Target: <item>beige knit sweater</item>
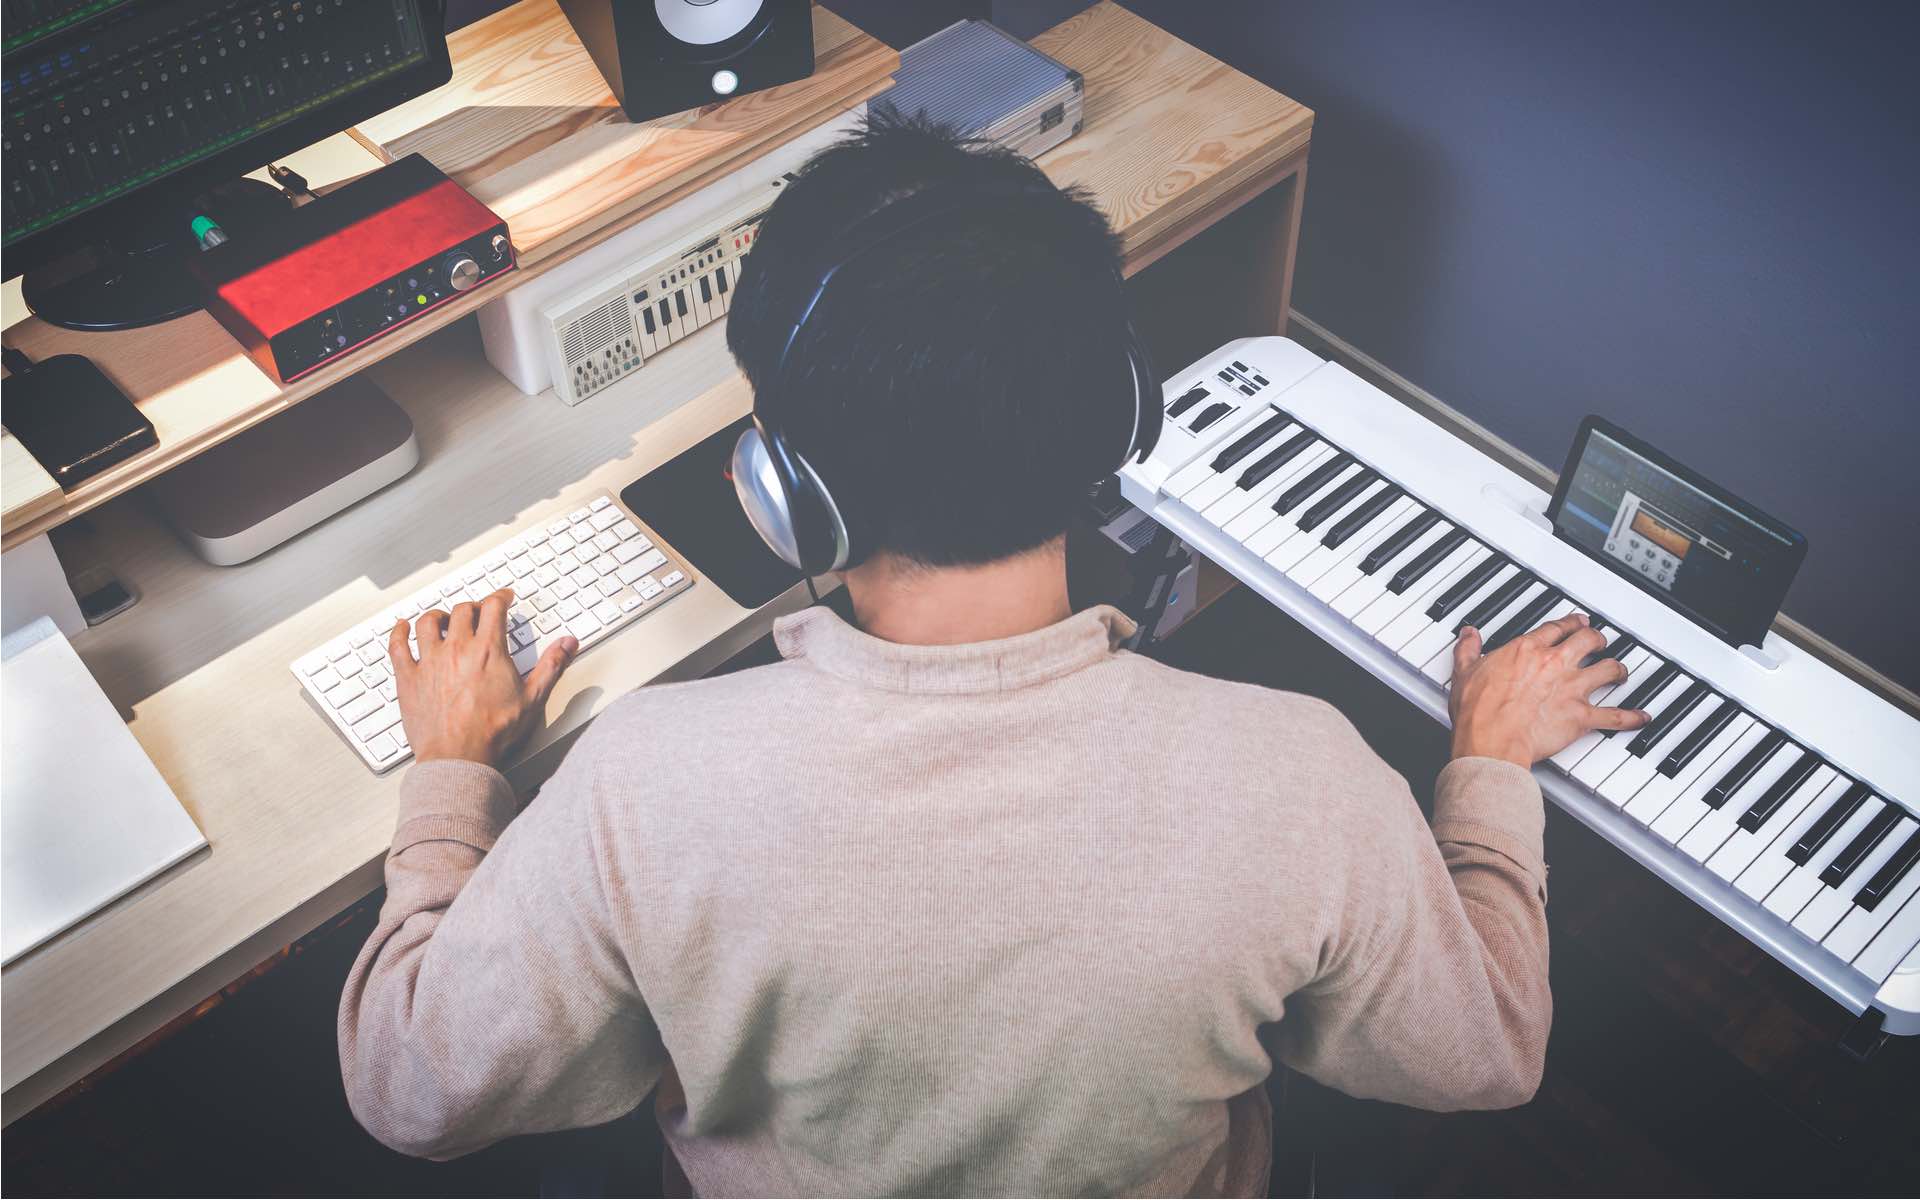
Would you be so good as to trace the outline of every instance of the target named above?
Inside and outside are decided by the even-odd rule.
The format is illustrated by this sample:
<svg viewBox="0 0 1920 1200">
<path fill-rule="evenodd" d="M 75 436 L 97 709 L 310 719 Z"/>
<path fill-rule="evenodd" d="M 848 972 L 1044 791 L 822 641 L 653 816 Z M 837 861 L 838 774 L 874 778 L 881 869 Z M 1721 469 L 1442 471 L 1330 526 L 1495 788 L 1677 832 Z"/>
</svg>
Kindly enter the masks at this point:
<svg viewBox="0 0 1920 1200">
<path fill-rule="evenodd" d="M 889 645 L 817 607 L 778 624 L 783 663 L 707 681 L 642 689 L 607 709 L 524 813 L 501 775 L 475 763 L 422 763 L 405 780 L 380 922 L 349 978 L 338 1021 L 343 1072 L 354 1113 L 383 1142 L 415 1155 L 455 1156 L 509 1135 L 601 1123 L 631 1110 L 664 1076 L 661 1124 L 689 1179 L 702 1194 L 1022 1193 L 1263 1193 L 1270 1142 L 1263 1086 L 1277 1059 L 1348 1093 L 1437 1108 L 1518 1105 L 1535 1090 L 1550 1021 L 1540 792 L 1528 771 L 1488 759 L 1457 760 L 1441 774 L 1430 828 L 1406 787 L 1335 710 L 1314 699 L 1186 674 L 1114 648 L 1129 623 L 1107 608 L 1004 642 L 942 648 Z"/>
</svg>

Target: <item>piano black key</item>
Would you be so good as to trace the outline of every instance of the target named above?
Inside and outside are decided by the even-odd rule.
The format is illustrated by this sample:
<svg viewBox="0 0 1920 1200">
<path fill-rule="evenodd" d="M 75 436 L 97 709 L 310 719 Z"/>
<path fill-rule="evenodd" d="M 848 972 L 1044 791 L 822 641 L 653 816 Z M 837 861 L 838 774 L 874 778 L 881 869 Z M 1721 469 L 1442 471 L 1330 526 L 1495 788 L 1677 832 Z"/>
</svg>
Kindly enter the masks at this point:
<svg viewBox="0 0 1920 1200">
<path fill-rule="evenodd" d="M 1479 628 L 1487 621 L 1501 612 L 1537 581 L 1536 576 L 1521 568 L 1509 579 L 1494 590 L 1472 611 L 1455 624 L 1453 631 L 1456 636 L 1468 625 Z"/>
<path fill-rule="evenodd" d="M 1798 866 L 1804 866 L 1871 795 L 1871 789 L 1864 784 L 1856 782 L 1802 833 L 1800 840 L 1785 853 L 1788 860 Z"/>
<path fill-rule="evenodd" d="M 1728 798 L 1748 782 L 1767 761 L 1788 742 L 1786 735 L 1777 730 L 1772 730 L 1715 783 L 1702 799 L 1709 808 L 1716 810 L 1722 807 Z"/>
<path fill-rule="evenodd" d="M 656 332 L 656 327 L 653 307 L 650 305 L 642 309 L 642 315 L 646 334 L 650 336 Z"/>
<path fill-rule="evenodd" d="M 1642 757 L 1693 710 L 1712 695 L 1711 688 L 1696 679 L 1685 692 L 1648 723 L 1629 744 L 1628 752 L 1636 757 Z"/>
<path fill-rule="evenodd" d="M 688 312 L 686 291 L 684 287 L 675 291 L 673 296 L 675 311 L 681 318 L 685 318 Z"/>
<path fill-rule="evenodd" d="M 1310 431 L 1303 430 L 1250 465 L 1241 475 L 1236 486 L 1244 490 L 1250 490 L 1280 469 L 1287 463 L 1318 442 L 1318 437 Z"/>
<path fill-rule="evenodd" d="M 1418 580 L 1426 575 L 1438 564 L 1446 559 L 1469 540 L 1469 534 L 1456 526 L 1403 565 L 1388 582 L 1387 591 L 1398 596 Z"/>
<path fill-rule="evenodd" d="M 1176 418 L 1181 416 L 1209 394 L 1205 386 L 1196 386 L 1179 397 L 1170 404 L 1167 410 L 1167 415 Z"/>
<path fill-rule="evenodd" d="M 1210 465 L 1213 471 L 1222 472 L 1233 466 L 1270 438 L 1291 424 L 1291 418 L 1283 413 L 1275 413 L 1258 423 L 1248 432 L 1234 440 L 1215 457 Z"/>
<path fill-rule="evenodd" d="M 1517 613 L 1488 639 L 1483 643 L 1483 653 L 1490 653 L 1517 637 L 1530 632 L 1548 611 L 1565 599 L 1564 593 L 1549 587 Z"/>
<path fill-rule="evenodd" d="M 1617 707 L 1632 709 L 1644 708 L 1645 704 L 1661 693 L 1680 673 L 1679 668 L 1673 662 L 1665 662 L 1624 697 Z"/>
<path fill-rule="evenodd" d="M 1838 887 L 1898 824 L 1904 815 L 1903 810 L 1895 804 L 1888 803 L 1874 816 L 1853 841 L 1840 851 L 1820 875 L 1820 881 L 1828 887 Z"/>
<path fill-rule="evenodd" d="M 1868 911 L 1873 911 L 1881 901 L 1920 859 L 1920 830 L 1916 830 L 1868 882 L 1855 897 L 1855 904 Z"/>
<path fill-rule="evenodd" d="M 663 328 L 670 327 L 672 320 L 672 315 L 670 299 L 663 296 L 657 303 L 657 308 L 660 323 Z"/>
<path fill-rule="evenodd" d="M 1596 652 L 1583 661 L 1582 666 L 1590 666 L 1607 659 L 1624 660 L 1625 656 L 1637 648 L 1639 644 L 1635 638 L 1625 632 L 1621 632 L 1601 650 Z"/>
<path fill-rule="evenodd" d="M 1233 404 L 1222 401 L 1214 404 L 1202 411 L 1189 427 L 1192 432 L 1200 432 L 1227 415 L 1233 410 Z"/>
<path fill-rule="evenodd" d="M 724 265 L 714 272 L 714 281 L 719 293 L 725 295 L 729 290 L 728 268 Z"/>
<path fill-rule="evenodd" d="M 1306 510 L 1297 522 L 1298 528 L 1304 532 L 1311 532 L 1356 499 L 1366 490 L 1378 483 L 1379 477 L 1373 470 L 1363 468 Z"/>
<path fill-rule="evenodd" d="M 698 281 L 702 300 L 705 303 L 711 303 L 713 299 L 713 294 L 709 280 L 706 276 L 702 276 Z"/>
<path fill-rule="evenodd" d="M 1476 592 L 1509 563 L 1503 555 L 1490 551 L 1488 556 L 1462 576 L 1433 602 L 1425 613 L 1430 620 L 1437 622 Z"/>
<path fill-rule="evenodd" d="M 1730 700 L 1723 702 L 1719 708 L 1686 736 L 1658 768 L 1659 773 L 1670 778 L 1677 776 L 1724 728 L 1742 713 L 1740 707 Z"/>
<path fill-rule="evenodd" d="M 1782 775 L 1738 820 L 1739 827 L 1750 832 L 1758 830 L 1821 764 L 1821 758 L 1810 752 L 1803 752 L 1801 758 Z"/>
<path fill-rule="evenodd" d="M 1330 549 L 1339 547 L 1356 533 L 1365 528 L 1403 496 L 1401 489 L 1389 483 L 1371 495 L 1357 508 L 1330 527 L 1321 544 Z"/>
<path fill-rule="evenodd" d="M 1334 479 L 1338 475 L 1354 464 L 1353 456 L 1341 450 L 1283 492 L 1272 508 L 1276 513 L 1285 514 L 1289 512 Z"/>
<path fill-rule="evenodd" d="M 1432 510 L 1424 510 L 1411 518 L 1392 534 L 1376 546 L 1361 560 L 1360 567 L 1363 575 L 1372 575 L 1388 562 L 1393 560 L 1441 521 L 1440 515 Z"/>
</svg>

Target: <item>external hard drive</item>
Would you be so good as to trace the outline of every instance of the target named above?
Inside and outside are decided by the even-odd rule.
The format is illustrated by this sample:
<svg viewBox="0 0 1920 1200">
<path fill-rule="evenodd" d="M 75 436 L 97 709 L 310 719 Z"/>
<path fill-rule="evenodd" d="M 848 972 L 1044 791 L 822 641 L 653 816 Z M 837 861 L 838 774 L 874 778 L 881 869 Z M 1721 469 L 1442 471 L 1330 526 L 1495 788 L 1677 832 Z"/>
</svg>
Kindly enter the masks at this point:
<svg viewBox="0 0 1920 1200">
<path fill-rule="evenodd" d="M 903 50 L 895 85 L 870 100 L 870 108 L 890 107 L 903 116 L 925 116 L 966 136 L 991 141 L 1033 159 L 1079 132 L 1083 123 L 1084 80 L 1081 75 L 983 19 L 959 21 Z"/>
</svg>

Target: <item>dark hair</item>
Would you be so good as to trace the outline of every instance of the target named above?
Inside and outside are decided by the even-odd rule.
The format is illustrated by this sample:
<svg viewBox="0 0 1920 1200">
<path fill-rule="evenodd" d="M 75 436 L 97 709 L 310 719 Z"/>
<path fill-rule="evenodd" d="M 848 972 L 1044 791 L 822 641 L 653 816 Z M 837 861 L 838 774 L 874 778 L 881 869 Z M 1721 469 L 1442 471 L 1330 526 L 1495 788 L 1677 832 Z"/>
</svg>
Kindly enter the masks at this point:
<svg viewBox="0 0 1920 1200">
<path fill-rule="evenodd" d="M 934 566 L 988 563 L 1038 546 L 1062 533 L 1089 484 L 1116 467 L 1133 419 L 1134 397 L 1118 239 L 1083 193 L 1059 190 L 1029 161 L 1005 150 L 969 143 L 936 125 L 883 112 L 806 163 L 766 213 L 742 272 L 728 326 L 728 345 L 755 390 L 757 407 L 818 470 L 864 546 Z M 856 226 L 890 203 L 928 189 L 975 190 L 1003 198 L 947 213 L 864 252 L 840 270 L 808 320 L 775 379 L 775 368 L 799 311 Z M 1006 191 L 1040 192 L 1008 202 Z"/>
</svg>

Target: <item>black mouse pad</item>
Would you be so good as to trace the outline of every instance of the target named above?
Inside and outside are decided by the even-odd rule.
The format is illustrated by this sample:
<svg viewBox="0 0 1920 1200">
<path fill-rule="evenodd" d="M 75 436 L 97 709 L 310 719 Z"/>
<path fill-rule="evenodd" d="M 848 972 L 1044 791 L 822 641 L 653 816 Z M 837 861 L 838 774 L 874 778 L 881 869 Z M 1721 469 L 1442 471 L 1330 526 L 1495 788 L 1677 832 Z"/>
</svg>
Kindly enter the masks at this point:
<svg viewBox="0 0 1920 1200">
<path fill-rule="evenodd" d="M 751 418 L 742 418 L 622 490 L 622 502 L 742 607 L 759 608 L 801 580 L 801 573 L 771 552 L 748 521 L 736 496 L 729 469 L 734 447 Z"/>
</svg>

